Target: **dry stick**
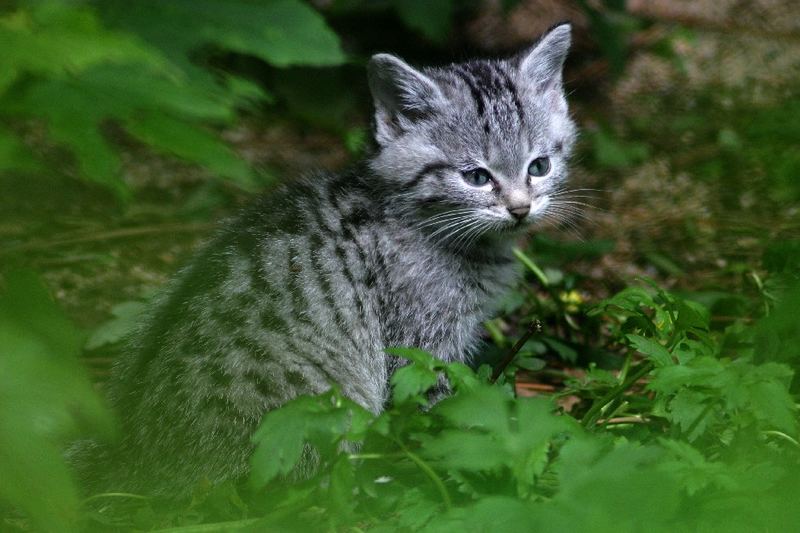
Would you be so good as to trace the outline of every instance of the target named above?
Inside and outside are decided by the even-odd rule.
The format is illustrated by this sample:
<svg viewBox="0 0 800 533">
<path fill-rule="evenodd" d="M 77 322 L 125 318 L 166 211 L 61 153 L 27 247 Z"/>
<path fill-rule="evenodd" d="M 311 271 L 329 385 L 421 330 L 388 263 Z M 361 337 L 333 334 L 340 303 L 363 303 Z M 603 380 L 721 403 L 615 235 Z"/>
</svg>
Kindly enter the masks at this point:
<svg viewBox="0 0 800 533">
<path fill-rule="evenodd" d="M 211 223 L 192 223 L 190 224 L 168 224 L 157 226 L 144 226 L 111 230 L 96 233 L 41 242 L 35 242 L 12 246 L 0 251 L 0 255 L 16 252 L 39 250 L 68 245 L 86 243 L 123 238 L 136 237 L 161 233 L 178 232 L 189 232 L 204 231 L 215 226 Z"/>
<path fill-rule="evenodd" d="M 542 329 L 541 322 L 537 319 L 532 322 L 523 336 L 516 342 L 508 353 L 498 366 L 494 370 L 490 380 L 493 384 L 500 376 L 516 356 L 525 343 L 536 333 L 541 333 Z"/>
</svg>

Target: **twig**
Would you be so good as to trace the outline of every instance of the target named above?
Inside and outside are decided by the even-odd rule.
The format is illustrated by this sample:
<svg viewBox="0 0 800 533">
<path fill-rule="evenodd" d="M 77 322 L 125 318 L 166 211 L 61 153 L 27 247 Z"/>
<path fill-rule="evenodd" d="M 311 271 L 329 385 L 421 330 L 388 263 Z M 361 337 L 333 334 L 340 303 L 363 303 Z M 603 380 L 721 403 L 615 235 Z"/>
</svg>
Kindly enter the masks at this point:
<svg viewBox="0 0 800 533">
<path fill-rule="evenodd" d="M 82 235 L 46 241 L 32 242 L 6 247 L 0 251 L 0 255 L 6 255 L 17 252 L 33 251 L 69 245 L 86 243 L 132 237 L 136 237 L 157 234 L 204 231 L 214 227 L 212 223 L 192 223 L 190 224 L 169 224 L 153 226 L 144 226 L 112 230 L 86 235 Z"/>
<path fill-rule="evenodd" d="M 523 346 L 533 335 L 542 331 L 542 327 L 541 322 L 537 319 L 532 322 L 523 336 L 516 342 L 508 353 L 498 366 L 494 370 L 490 379 L 490 383 L 494 383 L 500 376 L 514 359 Z"/>
</svg>

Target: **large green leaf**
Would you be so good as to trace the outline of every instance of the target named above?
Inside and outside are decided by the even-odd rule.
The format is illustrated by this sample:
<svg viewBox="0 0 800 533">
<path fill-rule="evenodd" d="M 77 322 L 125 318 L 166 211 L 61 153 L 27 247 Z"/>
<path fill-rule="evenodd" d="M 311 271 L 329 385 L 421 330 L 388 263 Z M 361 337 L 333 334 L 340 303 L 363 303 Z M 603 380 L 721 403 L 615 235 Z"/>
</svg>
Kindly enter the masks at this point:
<svg viewBox="0 0 800 533">
<path fill-rule="evenodd" d="M 130 197 L 128 186 L 119 178 L 120 162 L 115 147 L 109 143 L 103 129 L 108 120 L 117 121 L 136 137 L 160 151 L 203 166 L 245 188 L 253 188 L 254 180 L 250 167 L 204 126 L 229 123 L 235 118 L 235 108 L 243 99 L 266 98 L 266 93 L 244 80 L 224 76 L 219 79 L 191 60 L 210 47 L 254 55 L 274 65 L 337 65 L 345 60 L 337 38 L 314 9 L 299 0 L 275 0 L 270 2 L 206 0 L 138 1 L 133 9 L 128 2 L 109 0 L 101 2 L 71 3 L 54 1 L 26 3 L 0 19 L 0 113 L 26 119 L 34 116 L 44 121 L 53 140 L 67 148 L 76 159 L 79 176 L 108 188 L 123 200 Z M 0 169 L 26 167 L 24 148 L 8 134 L 0 135 Z M 92 5 L 104 16 L 99 20 Z M 115 25 L 113 31 L 102 23 Z"/>
<path fill-rule="evenodd" d="M 102 26 L 91 10 L 81 6 L 71 5 L 64 2 L 37 2 L 30 4 L 30 9 L 14 11 L 4 17 L 0 17 L 0 60 L 0 94 L 20 75 L 28 73 L 60 77 L 76 74 L 99 64 L 116 63 L 139 63 L 159 68 L 166 68 L 166 63 L 160 54 L 134 36 L 109 31 Z"/>
<path fill-rule="evenodd" d="M 0 480 L 0 497 L 28 513 L 40 529 L 50 531 L 70 530 L 76 516 L 78 499 L 69 468 L 63 459 L 61 447 L 66 440 L 88 430 L 110 434 L 112 426 L 110 415 L 96 394 L 76 358 L 84 337 L 61 313 L 35 275 L 28 271 L 7 275 L 5 292 L 0 300 Z"/>
<path fill-rule="evenodd" d="M 247 182 L 250 170 L 213 136 L 198 130 L 190 122 L 194 120 L 230 121 L 233 116 L 231 107 L 213 96 L 181 83 L 138 68 L 114 66 L 94 68 L 73 79 L 50 79 L 31 83 L 27 91 L 14 101 L 9 101 L 5 111 L 22 117 L 32 115 L 44 119 L 54 140 L 68 147 L 75 156 L 82 176 L 107 187 L 123 199 L 129 196 L 127 185 L 119 179 L 119 160 L 116 151 L 103 134 L 101 129 L 106 120 L 116 119 L 131 127 L 133 133 L 155 147 L 207 166 L 221 176 L 233 178 L 240 183 Z M 164 129 L 154 132 L 155 121 Z M 161 114 L 160 120 L 147 118 Z"/>
<path fill-rule="evenodd" d="M 251 168 L 229 148 L 220 142 L 218 138 L 209 132 L 166 115 L 151 112 L 140 114 L 126 123 L 126 129 L 132 134 L 146 143 L 166 152 L 203 166 L 220 176 L 228 178 L 245 188 L 254 189 L 255 185 Z"/>
<path fill-rule="evenodd" d="M 117 26 L 136 33 L 162 49 L 177 62 L 185 64 L 190 53 L 209 45 L 258 57 L 276 66 L 301 65 L 335 65 L 346 60 L 337 36 L 326 24 L 320 14 L 300 0 L 272 0 L 268 1 L 242 0 L 171 0 L 167 2 L 159 0 L 137 0 L 135 9 L 131 9 L 130 2 L 119 0 L 103 0 L 95 3 L 106 20 Z"/>
</svg>

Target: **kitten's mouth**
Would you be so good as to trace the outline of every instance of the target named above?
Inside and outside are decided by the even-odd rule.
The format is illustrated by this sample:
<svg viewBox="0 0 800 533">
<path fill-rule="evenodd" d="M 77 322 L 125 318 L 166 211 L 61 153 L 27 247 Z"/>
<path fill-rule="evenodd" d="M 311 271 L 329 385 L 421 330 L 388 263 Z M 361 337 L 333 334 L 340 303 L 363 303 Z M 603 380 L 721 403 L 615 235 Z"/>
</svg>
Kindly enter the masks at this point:
<svg viewBox="0 0 800 533">
<path fill-rule="evenodd" d="M 519 233 L 524 231 L 531 226 L 532 220 L 528 218 L 523 219 L 508 220 L 504 222 L 506 223 L 499 224 L 496 230 L 499 233 L 505 234 L 514 233 Z"/>
</svg>

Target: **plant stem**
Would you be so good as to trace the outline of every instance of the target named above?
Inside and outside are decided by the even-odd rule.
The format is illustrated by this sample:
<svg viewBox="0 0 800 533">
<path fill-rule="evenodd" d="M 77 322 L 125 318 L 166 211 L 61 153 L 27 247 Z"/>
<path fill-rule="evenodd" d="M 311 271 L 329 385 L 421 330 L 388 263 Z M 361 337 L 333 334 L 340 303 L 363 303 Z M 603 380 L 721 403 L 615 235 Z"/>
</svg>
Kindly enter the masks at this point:
<svg viewBox="0 0 800 533">
<path fill-rule="evenodd" d="M 429 478 L 434 484 L 441 496 L 446 510 L 450 510 L 452 507 L 452 502 L 443 481 L 429 465 L 405 446 L 398 440 L 396 441 L 407 457 L 413 461 Z"/>
<path fill-rule="evenodd" d="M 599 400 L 594 403 L 581 420 L 581 424 L 588 428 L 594 423 L 603 407 L 620 396 L 640 379 L 654 368 L 654 364 L 648 361 L 639 366 L 636 371 L 631 373 L 629 377 Z"/>
<path fill-rule="evenodd" d="M 165 529 L 156 530 L 156 533 L 212 533 L 222 531 L 230 531 L 247 528 L 250 528 L 264 519 L 262 518 L 253 518 L 224 522 L 200 524 L 174 527 Z"/>
<path fill-rule="evenodd" d="M 123 498 L 145 500 L 149 500 L 150 497 L 142 495 L 132 493 L 112 492 L 107 493 L 101 493 L 92 495 L 84 499 L 81 504 L 85 504 L 98 499 L 107 498 Z"/>
<path fill-rule="evenodd" d="M 401 457 L 406 454 L 396 453 L 385 454 L 383 453 L 368 453 L 364 454 L 354 453 L 347 456 L 349 460 L 361 460 L 380 459 L 397 457 Z"/>
<path fill-rule="evenodd" d="M 496 382 L 496 381 L 513 360 L 522 347 L 533 335 L 542 331 L 542 326 L 539 320 L 534 320 L 520 339 L 516 342 L 508 353 L 500 363 L 494 370 L 490 379 L 491 384 Z"/>
<path fill-rule="evenodd" d="M 543 286 L 548 287 L 550 284 L 548 279 L 544 272 L 521 250 L 519 248 L 513 247 L 512 253 L 539 279 Z"/>
</svg>

